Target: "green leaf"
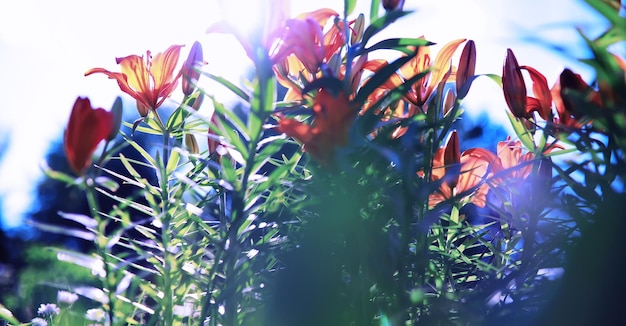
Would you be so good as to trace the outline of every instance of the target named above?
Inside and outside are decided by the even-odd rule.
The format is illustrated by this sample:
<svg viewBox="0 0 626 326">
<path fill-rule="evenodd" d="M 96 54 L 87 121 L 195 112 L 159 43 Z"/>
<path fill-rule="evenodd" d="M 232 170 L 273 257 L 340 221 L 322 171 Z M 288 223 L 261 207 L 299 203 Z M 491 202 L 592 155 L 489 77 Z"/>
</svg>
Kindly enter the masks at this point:
<svg viewBox="0 0 626 326">
<path fill-rule="evenodd" d="M 536 152 L 536 145 L 533 138 L 533 133 L 527 129 L 523 121 L 517 118 L 507 109 L 506 112 L 512 127 L 513 127 L 514 131 L 519 139 L 521 141 L 525 148 L 532 152 Z"/>
<path fill-rule="evenodd" d="M 356 0 L 344 0 L 344 16 L 346 17 L 350 15 L 354 10 L 356 5 Z"/>
<path fill-rule="evenodd" d="M 170 153 L 169 159 L 167 163 L 166 170 L 166 175 L 170 175 L 178 168 L 178 164 L 180 160 L 180 155 L 179 151 L 175 150 L 171 150 Z"/>
<path fill-rule="evenodd" d="M 371 0 L 370 11 L 370 21 L 373 21 L 378 18 L 378 14 L 380 6 L 380 0 Z"/>
<path fill-rule="evenodd" d="M 371 52 L 376 50 L 385 49 L 397 50 L 409 55 L 414 52 L 406 47 L 413 46 L 428 46 L 436 44 L 422 38 L 394 38 L 381 41 L 375 44 L 368 48 L 361 48 L 357 53 L 357 55 L 360 55 Z"/>
<path fill-rule="evenodd" d="M 21 323 L 13 316 L 12 312 L 3 305 L 0 302 L 0 319 L 4 320 L 9 323 L 15 325 L 21 325 Z"/>
<path fill-rule="evenodd" d="M 388 12 L 383 16 L 375 20 L 368 26 L 364 32 L 361 44 L 365 46 L 371 37 L 372 37 L 389 25 L 394 22 L 398 19 L 413 12 L 410 11 L 403 11 L 397 10 L 399 11 L 394 11 Z"/>
<path fill-rule="evenodd" d="M 250 101 L 250 98 L 248 94 L 243 90 L 223 77 L 220 77 L 204 71 L 201 71 L 201 74 L 215 81 L 224 86 L 231 91 L 236 95 L 245 101 L 248 102 Z M 210 94 L 206 94 L 204 95 L 208 95 Z"/>
<path fill-rule="evenodd" d="M 408 62 L 417 55 L 417 51 L 413 51 L 410 55 L 404 56 L 381 68 L 372 76 L 368 79 L 366 83 L 361 87 L 355 97 L 354 102 L 359 103 L 363 103 L 371 93 L 383 84 L 401 67 Z"/>
</svg>

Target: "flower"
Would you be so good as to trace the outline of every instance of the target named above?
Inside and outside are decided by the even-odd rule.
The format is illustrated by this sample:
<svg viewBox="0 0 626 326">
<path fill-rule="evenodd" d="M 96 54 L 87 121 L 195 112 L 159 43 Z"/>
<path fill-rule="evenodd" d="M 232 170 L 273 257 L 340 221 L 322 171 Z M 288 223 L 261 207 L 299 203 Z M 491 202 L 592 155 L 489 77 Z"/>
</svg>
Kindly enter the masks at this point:
<svg viewBox="0 0 626 326">
<path fill-rule="evenodd" d="M 508 49 L 503 69 L 502 82 L 503 93 L 508 106 L 514 116 L 520 119 L 529 119 L 533 118 L 533 112 L 537 112 L 542 119 L 549 120 L 552 110 L 552 93 L 547 83 L 545 76 L 535 69 L 529 66 L 520 66 L 517 61 L 512 51 Z M 526 70 L 531 78 L 533 96 L 527 96 L 527 90 L 523 76 L 522 70 Z"/>
<path fill-rule="evenodd" d="M 36 326 L 48 326 L 48 322 L 44 319 L 38 317 L 31 319 L 31 324 L 29 325 Z"/>
<path fill-rule="evenodd" d="M 56 304 L 50 303 L 52 304 L 41 304 L 37 311 L 38 314 L 45 318 L 49 318 L 54 316 L 60 314 L 60 308 L 58 308 Z"/>
<path fill-rule="evenodd" d="M 197 70 L 203 62 L 203 52 L 201 44 L 197 40 L 192 46 L 190 51 L 188 57 L 183 64 L 181 71 L 182 79 L 182 90 L 184 95 L 187 96 L 191 95 L 195 90 L 197 81 L 201 73 Z"/>
<path fill-rule="evenodd" d="M 96 309 L 89 309 L 86 311 L 85 318 L 89 320 L 96 321 L 102 321 L 105 317 L 105 311 L 99 308 L 94 308 Z"/>
<path fill-rule="evenodd" d="M 570 127 L 579 128 L 583 125 L 582 121 L 586 114 L 580 106 L 580 104 L 587 102 L 599 107 L 603 106 L 601 94 L 595 90 L 585 82 L 581 76 L 566 68 L 561 73 L 557 81 L 552 89 L 552 93 L 558 116 L 558 123 Z M 576 93 L 583 99 L 576 101 Z"/>
<path fill-rule="evenodd" d="M 105 110 L 101 108 L 92 108 L 89 98 L 78 97 L 73 107 L 64 135 L 64 149 L 71 169 L 78 175 L 82 175 L 91 162 L 91 157 L 100 142 L 105 139 L 111 139 L 113 132 L 119 128 L 114 125 L 119 121 L 114 113 Z"/>
<path fill-rule="evenodd" d="M 260 15 L 262 19 L 261 27 L 256 31 L 256 35 L 245 35 L 234 25 L 226 21 L 219 21 L 209 27 L 206 32 L 207 34 L 214 33 L 225 33 L 233 35 L 238 41 L 244 49 L 248 57 L 255 63 L 263 61 L 261 57 L 266 57 L 275 51 L 278 41 L 277 35 L 284 23 L 289 18 L 290 6 L 290 0 L 260 0 L 264 2 L 262 6 L 264 10 Z M 257 51 L 260 47 L 264 51 Z"/>
<path fill-rule="evenodd" d="M 481 148 L 476 148 L 460 153 L 459 141 L 458 136 L 456 131 L 452 131 L 445 145 L 439 148 L 436 152 L 432 162 L 431 181 L 434 182 L 439 180 L 443 181 L 438 190 L 429 196 L 429 207 L 433 207 L 440 203 L 454 198 L 460 195 L 460 200 L 464 202 L 468 200 L 480 207 L 486 206 L 486 195 L 489 189 L 487 184 L 481 184 L 482 180 L 488 175 L 488 170 L 493 154 L 488 151 Z M 420 171 L 417 175 L 424 176 L 424 172 Z"/>
<path fill-rule="evenodd" d="M 383 8 L 387 11 L 391 11 L 402 10 L 404 5 L 405 0 L 383 0 L 382 2 Z"/>
<path fill-rule="evenodd" d="M 526 100 L 527 94 L 522 72 L 520 67 L 512 50 L 508 48 L 503 68 L 502 81 L 502 87 L 505 100 L 513 115 L 518 118 L 524 118 L 528 116 L 526 112 Z"/>
<path fill-rule="evenodd" d="M 456 90 L 458 98 L 463 98 L 467 95 L 473 77 L 475 73 L 476 57 L 476 49 L 475 44 L 473 40 L 468 40 L 463 48 L 459 62 L 458 69 L 456 75 Z"/>
<path fill-rule="evenodd" d="M 353 108 L 344 89 L 337 91 L 333 91 L 326 88 L 321 88 L 315 97 L 313 105 L 314 120 L 311 125 L 289 118 L 282 118 L 279 122 L 278 130 L 301 142 L 303 151 L 310 153 L 313 158 L 323 165 L 328 165 L 334 154 L 334 150 L 338 147 L 347 145 L 349 130 L 358 111 Z"/>
<path fill-rule="evenodd" d="M 151 52 L 147 50 L 145 61 L 143 56 L 132 55 L 121 58 L 116 58 L 116 62 L 121 68 L 121 72 L 114 72 L 101 68 L 94 68 L 89 70 L 84 74 L 87 76 L 96 73 L 102 73 L 106 75 L 111 79 L 117 80 L 120 89 L 134 98 L 137 102 L 137 106 L 139 113 L 142 117 L 146 116 L 150 110 L 156 110 L 172 93 L 176 87 L 180 73 L 174 75 L 174 71 L 177 65 L 180 53 L 181 45 L 172 45 L 164 53 L 158 53 L 152 58 Z"/>
<path fill-rule="evenodd" d="M 62 290 L 57 292 L 57 300 L 59 304 L 62 304 L 71 305 L 76 301 L 78 300 L 78 295 L 72 292 Z"/>
</svg>

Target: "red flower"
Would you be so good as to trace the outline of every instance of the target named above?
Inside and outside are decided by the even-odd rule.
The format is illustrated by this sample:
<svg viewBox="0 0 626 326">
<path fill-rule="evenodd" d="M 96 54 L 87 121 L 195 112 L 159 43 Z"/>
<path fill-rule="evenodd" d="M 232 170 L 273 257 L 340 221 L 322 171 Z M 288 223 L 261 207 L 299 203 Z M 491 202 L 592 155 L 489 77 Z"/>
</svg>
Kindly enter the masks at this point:
<svg viewBox="0 0 626 326">
<path fill-rule="evenodd" d="M 100 142 L 105 139 L 111 139 L 114 137 L 113 132 L 117 128 L 115 125 L 116 121 L 115 114 L 100 108 L 92 108 L 89 99 L 78 97 L 73 107 L 66 130 L 64 134 L 64 148 L 68 162 L 72 171 L 79 175 L 83 175 L 85 170 L 91 163 L 91 156 Z"/>
<path fill-rule="evenodd" d="M 150 110 L 156 110 L 172 93 L 176 87 L 180 73 L 175 75 L 174 71 L 178 62 L 181 46 L 179 45 L 172 45 L 163 53 L 158 53 L 152 58 L 150 51 L 147 52 L 145 63 L 143 56 L 133 55 L 122 58 L 116 58 L 116 62 L 121 66 L 121 72 L 114 72 L 101 68 L 94 68 L 87 71 L 85 77 L 94 73 L 101 73 L 106 74 L 109 78 L 117 80 L 121 90 L 136 99 L 139 113 L 142 117 L 146 116 Z"/>
<path fill-rule="evenodd" d="M 303 144 L 303 151 L 310 153 L 312 157 L 322 164 L 327 165 L 332 157 L 336 148 L 347 145 L 348 139 L 348 133 L 357 112 L 352 106 L 344 89 L 342 89 L 336 94 L 322 87 L 316 96 L 313 104 L 314 120 L 311 125 L 293 119 L 285 118 L 280 120 L 278 130 L 297 140 Z"/>
</svg>

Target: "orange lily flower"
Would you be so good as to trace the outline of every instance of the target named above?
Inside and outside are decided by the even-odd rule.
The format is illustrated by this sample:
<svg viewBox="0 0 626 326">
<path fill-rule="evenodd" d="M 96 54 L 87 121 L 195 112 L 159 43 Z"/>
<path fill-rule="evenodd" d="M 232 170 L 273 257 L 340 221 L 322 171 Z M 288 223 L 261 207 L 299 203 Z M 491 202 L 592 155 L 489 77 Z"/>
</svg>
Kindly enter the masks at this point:
<svg viewBox="0 0 626 326">
<path fill-rule="evenodd" d="M 73 172 L 79 175 L 83 175 L 88 166 L 91 164 L 91 157 L 100 142 L 105 139 L 113 139 L 119 126 L 116 126 L 117 120 L 116 114 L 105 110 L 101 108 L 93 108 L 88 98 L 77 97 L 71 112 L 67 127 L 64 133 L 64 149 L 69 165 Z"/>
<path fill-rule="evenodd" d="M 137 102 L 137 106 L 139 113 L 142 117 L 146 116 L 150 110 L 156 110 L 172 93 L 176 88 L 180 74 L 173 74 L 179 58 L 181 45 L 172 45 L 165 52 L 156 54 L 153 59 L 149 50 L 147 52 L 145 62 L 143 56 L 133 55 L 121 58 L 116 58 L 116 62 L 121 66 L 121 72 L 114 72 L 101 68 L 94 68 L 89 70 L 84 74 L 87 76 L 96 73 L 102 73 L 117 81 L 121 90 L 134 98 Z"/>
<path fill-rule="evenodd" d="M 570 127 L 579 128 L 583 125 L 581 121 L 584 117 L 584 113 L 577 109 L 575 104 L 568 98 L 567 91 L 573 91 L 581 93 L 587 101 L 601 107 L 603 106 L 601 95 L 585 82 L 579 74 L 577 74 L 566 68 L 560 75 L 558 80 L 552 88 L 552 93 L 557 111 L 558 115 L 558 123 Z"/>
<path fill-rule="evenodd" d="M 303 85 L 325 75 L 337 77 L 342 80 L 342 69 L 346 69 L 344 65 L 329 65 L 333 62 L 340 63 L 336 58 L 346 41 L 344 33 L 343 21 L 339 21 L 324 32 L 330 20 L 340 15 L 335 11 L 327 8 L 299 15 L 295 18 L 287 21 L 279 42 L 278 48 L 273 56 L 275 64 L 274 69 L 279 83 L 288 89 L 288 93 L 285 99 L 301 99 L 301 90 Z M 352 41 L 356 40 L 362 31 L 358 27 L 361 20 L 358 19 L 348 22 L 348 28 L 352 36 Z"/>
<path fill-rule="evenodd" d="M 347 93 L 342 89 L 337 92 L 324 88 L 321 88 L 315 97 L 313 105 L 314 120 L 311 125 L 289 118 L 283 118 L 279 121 L 278 130 L 294 138 L 301 143 L 303 151 L 308 152 L 316 160 L 323 165 L 328 166 L 333 156 L 336 148 L 347 145 L 349 131 L 357 112 L 350 102 Z"/>
<path fill-rule="evenodd" d="M 525 179 L 532 172 L 532 165 L 528 164 L 521 166 L 520 165 L 526 162 L 532 161 L 535 155 L 531 152 L 522 154 L 523 147 L 520 140 L 514 141 L 510 140 L 510 137 L 507 137 L 507 140 L 498 142 L 497 149 L 497 158 L 498 156 L 497 164 L 493 164 L 493 173 L 496 174 L 503 171 L 507 171 L 506 175 L 500 175 L 500 179 Z"/>
<path fill-rule="evenodd" d="M 493 157 L 492 153 L 481 148 L 477 148 L 460 153 L 458 136 L 455 130 L 450 135 L 446 144 L 438 149 L 433 159 L 431 181 L 444 180 L 438 190 L 429 196 L 429 207 L 433 207 L 442 202 L 452 199 L 461 194 L 465 195 L 460 200 L 463 202 L 468 201 L 480 207 L 486 206 L 486 196 L 489 189 L 487 184 L 481 184 L 482 180 L 487 176 L 489 172 L 488 168 Z M 424 176 L 421 170 L 417 175 Z M 466 195 L 468 191 L 473 191 Z"/>
<path fill-rule="evenodd" d="M 412 104 L 418 106 L 425 113 L 424 104 L 428 103 L 435 89 L 443 82 L 454 81 L 456 74 L 455 69 L 451 64 L 451 59 L 460 44 L 466 41 L 466 39 L 456 39 L 444 45 L 435 58 L 434 62 L 431 65 L 431 60 L 430 47 L 423 46 L 418 48 L 417 55 L 407 63 L 400 68 L 400 73 L 404 80 L 409 79 L 429 69 L 431 70 L 427 76 L 413 85 L 406 97 Z"/>
</svg>

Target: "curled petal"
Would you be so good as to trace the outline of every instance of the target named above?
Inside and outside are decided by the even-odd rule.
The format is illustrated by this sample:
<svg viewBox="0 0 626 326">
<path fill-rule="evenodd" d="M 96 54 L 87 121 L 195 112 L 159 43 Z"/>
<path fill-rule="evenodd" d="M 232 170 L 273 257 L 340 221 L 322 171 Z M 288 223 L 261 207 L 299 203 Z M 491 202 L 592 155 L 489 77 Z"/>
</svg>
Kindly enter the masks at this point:
<svg viewBox="0 0 626 326">
<path fill-rule="evenodd" d="M 537 111 L 542 119 L 548 120 L 550 116 L 552 103 L 552 95 L 545 76 L 535 69 L 531 67 L 527 66 L 522 66 L 521 69 L 525 69 L 529 74 L 532 81 L 532 85 L 533 93 L 538 102 L 538 106 L 532 109 Z M 531 112 L 529 108 L 527 108 L 527 113 Z"/>
</svg>

